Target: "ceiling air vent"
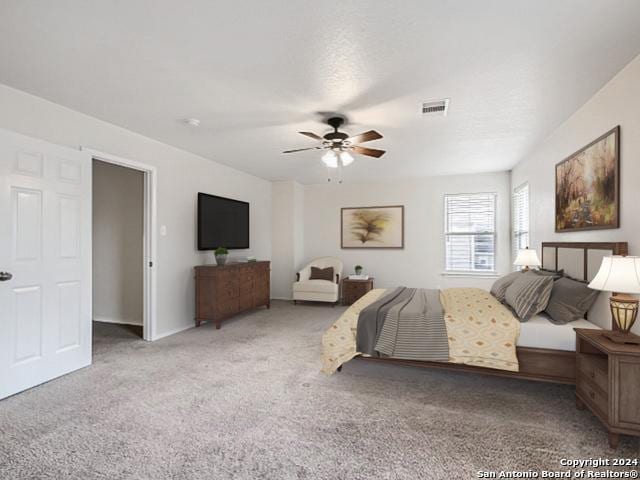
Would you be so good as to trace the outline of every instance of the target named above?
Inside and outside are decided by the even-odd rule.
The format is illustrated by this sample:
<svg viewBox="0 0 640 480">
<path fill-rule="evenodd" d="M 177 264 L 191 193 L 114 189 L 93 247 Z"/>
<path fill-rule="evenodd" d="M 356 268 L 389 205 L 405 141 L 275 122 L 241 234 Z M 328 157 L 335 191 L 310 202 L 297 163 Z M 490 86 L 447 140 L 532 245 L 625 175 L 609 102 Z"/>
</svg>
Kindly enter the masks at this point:
<svg viewBox="0 0 640 480">
<path fill-rule="evenodd" d="M 422 114 L 428 116 L 445 116 L 447 115 L 450 99 L 445 99 L 441 100 L 425 102 L 422 105 Z"/>
</svg>

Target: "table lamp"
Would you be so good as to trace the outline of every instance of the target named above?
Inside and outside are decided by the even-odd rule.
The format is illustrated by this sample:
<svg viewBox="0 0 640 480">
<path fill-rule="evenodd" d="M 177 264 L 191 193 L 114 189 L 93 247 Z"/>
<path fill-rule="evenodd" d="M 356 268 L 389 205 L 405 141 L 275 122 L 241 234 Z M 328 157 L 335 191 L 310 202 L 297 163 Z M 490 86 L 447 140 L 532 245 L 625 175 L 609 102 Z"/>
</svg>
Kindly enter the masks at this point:
<svg viewBox="0 0 640 480">
<path fill-rule="evenodd" d="M 639 300 L 629 294 L 640 294 L 640 257 L 624 256 L 611 256 L 603 258 L 600 269 L 588 286 L 593 289 L 613 292 L 610 298 L 610 308 L 616 329 L 604 336 L 617 343 L 625 343 L 640 344 L 640 337 L 629 333 L 637 317 Z"/>
<path fill-rule="evenodd" d="M 541 263 L 539 259 L 535 250 L 532 250 L 527 247 L 519 251 L 513 265 L 523 267 L 521 271 L 528 271 L 530 266 L 541 266 Z"/>
</svg>

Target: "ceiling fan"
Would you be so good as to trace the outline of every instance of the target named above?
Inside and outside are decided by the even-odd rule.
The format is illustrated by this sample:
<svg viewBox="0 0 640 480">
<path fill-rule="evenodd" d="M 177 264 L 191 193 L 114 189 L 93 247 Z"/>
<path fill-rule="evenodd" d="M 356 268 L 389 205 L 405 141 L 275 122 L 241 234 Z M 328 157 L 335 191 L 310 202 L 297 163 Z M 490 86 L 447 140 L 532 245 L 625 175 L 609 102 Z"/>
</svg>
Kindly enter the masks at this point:
<svg viewBox="0 0 640 480">
<path fill-rule="evenodd" d="M 384 138 L 381 134 L 372 130 L 353 136 L 347 134 L 338 130 L 345 121 L 343 117 L 331 117 L 326 122 L 335 130 L 323 136 L 310 132 L 298 132 L 301 134 L 321 142 L 318 146 L 284 151 L 283 153 L 291 153 L 312 150 L 326 150 L 326 153 L 322 156 L 322 160 L 328 168 L 339 168 L 351 164 L 354 159 L 351 153 L 354 153 L 378 158 L 385 154 L 385 150 L 374 149 L 361 146 L 356 144 Z"/>
</svg>

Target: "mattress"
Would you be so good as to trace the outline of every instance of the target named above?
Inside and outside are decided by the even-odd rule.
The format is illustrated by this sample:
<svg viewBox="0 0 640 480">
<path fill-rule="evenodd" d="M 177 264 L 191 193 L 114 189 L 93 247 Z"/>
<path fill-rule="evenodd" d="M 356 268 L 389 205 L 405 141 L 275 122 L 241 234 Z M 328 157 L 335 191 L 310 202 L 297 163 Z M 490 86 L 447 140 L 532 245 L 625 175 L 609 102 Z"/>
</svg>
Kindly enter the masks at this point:
<svg viewBox="0 0 640 480">
<path fill-rule="evenodd" d="M 599 329 L 601 328 L 585 319 L 578 320 L 562 325 L 552 324 L 548 317 L 541 315 L 536 315 L 526 322 L 522 322 L 520 326 L 520 333 L 517 346 L 521 347 L 542 348 L 569 351 L 575 351 L 575 335 L 574 328 Z"/>
</svg>

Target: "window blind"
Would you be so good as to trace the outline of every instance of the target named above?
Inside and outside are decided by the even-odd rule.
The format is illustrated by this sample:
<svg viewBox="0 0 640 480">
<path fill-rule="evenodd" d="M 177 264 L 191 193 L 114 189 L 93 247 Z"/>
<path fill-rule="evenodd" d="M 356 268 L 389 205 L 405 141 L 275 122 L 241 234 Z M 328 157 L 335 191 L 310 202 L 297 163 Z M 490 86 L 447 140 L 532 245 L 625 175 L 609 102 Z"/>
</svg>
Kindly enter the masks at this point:
<svg viewBox="0 0 640 480">
<path fill-rule="evenodd" d="M 496 235 L 495 231 L 496 217 L 496 193 L 478 193 L 476 194 L 445 194 L 445 270 L 452 272 L 495 272 L 495 255 Z"/>
<path fill-rule="evenodd" d="M 514 189 L 512 199 L 512 257 L 515 258 L 519 250 L 529 247 L 529 185 L 526 183 Z"/>
</svg>

